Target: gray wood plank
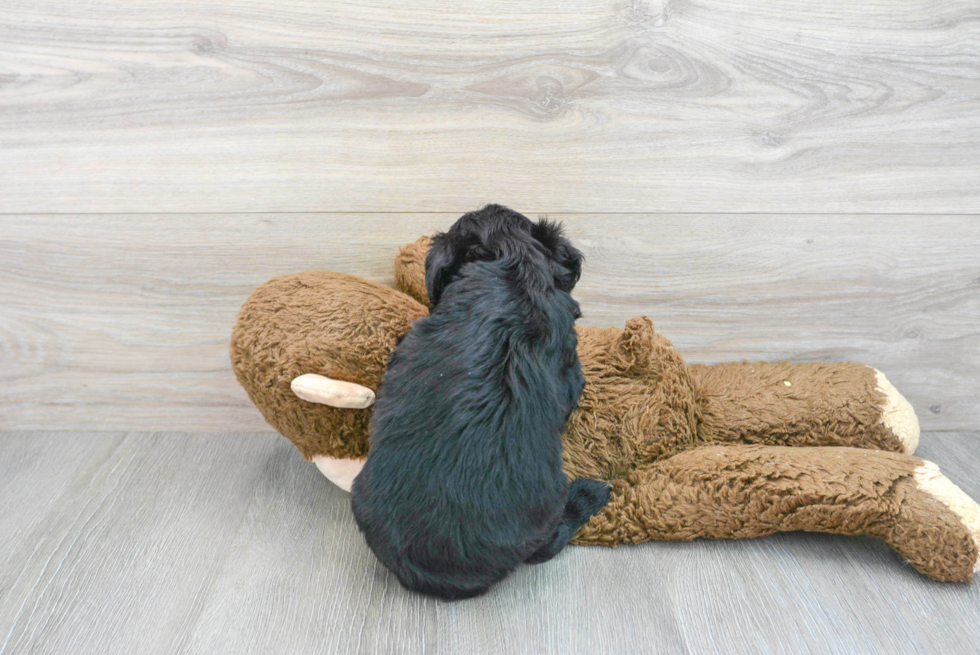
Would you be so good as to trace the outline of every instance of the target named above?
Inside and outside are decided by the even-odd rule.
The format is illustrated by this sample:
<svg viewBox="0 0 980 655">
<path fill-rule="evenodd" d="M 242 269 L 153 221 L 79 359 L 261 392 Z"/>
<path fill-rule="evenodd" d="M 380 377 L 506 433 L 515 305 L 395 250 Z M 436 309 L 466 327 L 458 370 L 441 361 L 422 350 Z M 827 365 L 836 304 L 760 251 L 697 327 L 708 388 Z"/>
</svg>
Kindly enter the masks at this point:
<svg viewBox="0 0 980 655">
<path fill-rule="evenodd" d="M 551 0 L 533 3 L 475 0 L 447 11 L 435 1 L 357 2 L 291 0 L 133 3 L 116 0 L 67 7 L 59 0 L 6 0 L 0 23 L 0 180 L 0 212 L 290 211 L 462 211 L 492 199 L 531 211 L 980 212 L 980 91 L 977 6 L 972 0 L 908 0 L 902 3 L 791 0 L 775 11 L 766 0 Z"/>
<path fill-rule="evenodd" d="M 34 508 L 45 517 L 22 537 L 0 567 L 0 586 L 5 596 L 0 611 L 0 653 L 92 653 L 177 652 L 185 642 L 237 530 L 275 439 L 269 435 L 139 435 L 108 435 L 92 442 L 92 455 L 50 509 L 34 500 L 40 491 L 21 484 L 21 494 L 3 496 L 0 526 L 6 524 L 8 508 L 23 505 Z M 49 445 L 55 450 L 59 441 L 71 441 L 75 435 L 67 434 Z M 45 476 L 37 475 L 36 484 L 45 484 Z"/>
<path fill-rule="evenodd" d="M 0 569 L 5 567 L 7 560 L 28 537 L 36 526 L 59 500 L 79 472 L 91 458 L 98 458 L 103 450 L 115 448 L 118 436 L 93 433 L 75 434 L 53 433 L 0 433 L 0 498 L 8 500 L 0 504 L 2 515 L 0 535 Z M 0 603 L 8 590 L 0 586 Z"/>
<path fill-rule="evenodd" d="M 350 510 L 349 495 L 333 486 L 282 437 L 265 465 L 265 475 L 257 484 L 247 512 L 207 598 L 188 645 L 187 653 L 246 652 L 332 653 L 419 652 L 435 643 L 436 601 L 404 593 L 372 555 L 357 530 Z"/>
<path fill-rule="evenodd" d="M 571 547 L 547 565 L 523 567 L 484 597 L 450 605 L 407 593 L 373 558 L 353 524 L 347 495 L 333 487 L 283 439 L 266 435 L 106 434 L 1 434 L 0 463 L 16 469 L 17 453 L 29 453 L 32 462 L 0 498 L 0 535 L 22 518 L 8 510 L 21 504 L 44 515 L 0 565 L 0 653 L 60 653 L 423 652 L 568 653 L 663 652 L 810 653 L 973 652 L 980 637 L 980 584 L 936 584 L 902 565 L 898 557 L 878 540 L 798 533 L 753 540 L 646 544 L 615 549 Z M 980 498 L 976 433 L 923 434 L 922 450 L 968 493 Z M 63 442 L 82 444 L 75 454 L 86 462 L 76 470 L 64 467 L 56 448 L 37 448 Z M 63 487 L 57 500 L 26 483 L 36 462 L 51 465 L 37 484 Z"/>
<path fill-rule="evenodd" d="M 393 283 L 392 260 L 399 246 L 452 223 L 455 214 L 386 214 L 196 215 L 1 216 L 0 224 L 0 381 L 0 429 L 270 430 L 234 380 L 228 360 L 227 342 L 240 304 L 256 286 L 278 274 L 315 269 L 339 270 L 389 284 Z M 587 256 L 583 277 L 575 292 L 582 304 L 585 325 L 622 325 L 628 318 L 646 313 L 692 363 L 749 359 L 848 360 L 865 362 L 883 370 L 916 407 L 924 429 L 973 429 L 980 421 L 980 323 L 980 220 L 975 216 L 833 216 L 579 215 L 555 214 Z"/>
<path fill-rule="evenodd" d="M 142 216 L 0 217 L 0 379 L 15 381 L 0 388 L 0 429 L 46 429 L 60 425 L 68 429 L 177 429 L 197 431 L 271 431 L 237 384 L 230 369 L 227 344 L 240 306 L 255 287 L 278 274 L 315 269 L 347 271 L 374 279 L 393 281 L 393 260 L 399 246 L 437 228 L 438 216 L 405 216 L 396 221 L 386 216 L 289 216 L 152 215 Z"/>
<path fill-rule="evenodd" d="M 439 653 L 480 652 L 525 653 L 598 653 L 655 652 L 676 653 L 698 652 L 688 649 L 676 607 L 668 595 L 667 567 L 641 550 L 570 547 L 545 565 L 520 567 L 515 574 L 492 589 L 485 597 L 446 606 L 440 604 Z"/>
</svg>

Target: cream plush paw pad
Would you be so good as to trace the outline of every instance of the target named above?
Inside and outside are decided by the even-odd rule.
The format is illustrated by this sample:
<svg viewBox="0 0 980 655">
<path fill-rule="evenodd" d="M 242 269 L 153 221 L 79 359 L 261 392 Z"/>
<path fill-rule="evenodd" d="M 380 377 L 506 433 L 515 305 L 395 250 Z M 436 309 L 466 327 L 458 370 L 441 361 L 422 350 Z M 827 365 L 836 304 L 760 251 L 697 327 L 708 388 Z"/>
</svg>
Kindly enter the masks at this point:
<svg viewBox="0 0 980 655">
<path fill-rule="evenodd" d="M 345 491 L 350 492 L 352 484 L 354 480 L 363 468 L 366 458 L 356 459 L 343 459 L 331 458 L 326 456 L 318 455 L 313 458 L 314 463 L 323 475 L 336 485 Z"/>
<path fill-rule="evenodd" d="M 912 406 L 902 395 L 887 379 L 881 371 L 875 369 L 877 384 L 877 390 L 885 394 L 886 401 L 882 411 L 882 421 L 895 435 L 903 445 L 903 453 L 912 454 L 918 445 L 920 430 L 918 419 Z"/>
</svg>

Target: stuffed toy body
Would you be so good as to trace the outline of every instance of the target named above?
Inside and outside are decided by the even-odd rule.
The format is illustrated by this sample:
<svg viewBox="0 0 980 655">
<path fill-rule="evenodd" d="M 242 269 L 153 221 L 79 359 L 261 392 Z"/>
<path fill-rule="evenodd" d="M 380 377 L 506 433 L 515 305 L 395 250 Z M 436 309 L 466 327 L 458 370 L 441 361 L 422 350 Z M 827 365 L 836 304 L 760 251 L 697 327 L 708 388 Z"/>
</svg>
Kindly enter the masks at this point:
<svg viewBox="0 0 980 655">
<path fill-rule="evenodd" d="M 690 366 L 645 316 L 628 320 L 624 328 L 578 327 L 580 359 L 587 382 L 578 407 L 571 416 L 563 436 L 564 469 L 569 478 L 605 479 L 614 486 L 608 506 L 577 533 L 572 543 L 613 546 L 655 540 L 752 537 L 799 530 L 881 537 L 922 574 L 941 581 L 967 581 L 980 566 L 980 507 L 929 462 L 913 456 L 920 430 L 912 407 L 877 370 L 862 364 L 758 362 Z M 231 356 L 236 376 L 269 423 L 285 436 L 332 481 L 348 490 L 369 451 L 370 408 L 394 344 L 427 310 L 423 267 L 429 240 L 424 238 L 404 248 L 396 259 L 396 289 L 340 273 L 310 272 L 278 277 L 258 288 L 243 305 L 232 337 Z"/>
</svg>

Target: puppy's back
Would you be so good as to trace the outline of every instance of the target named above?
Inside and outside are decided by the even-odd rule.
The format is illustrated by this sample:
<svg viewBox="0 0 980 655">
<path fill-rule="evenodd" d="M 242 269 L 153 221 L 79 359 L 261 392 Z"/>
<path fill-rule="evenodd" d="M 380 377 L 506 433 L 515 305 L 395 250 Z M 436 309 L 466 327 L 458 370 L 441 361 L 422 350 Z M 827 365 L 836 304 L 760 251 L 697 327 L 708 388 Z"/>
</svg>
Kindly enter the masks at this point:
<svg viewBox="0 0 980 655">
<path fill-rule="evenodd" d="M 567 483 L 562 467 L 560 434 L 581 390 L 581 374 L 576 357 L 568 360 L 568 349 L 575 353 L 574 313 L 566 293 L 545 300 L 546 317 L 530 315 L 489 264 L 474 264 L 466 278 L 446 291 L 439 313 L 420 320 L 396 349 L 380 389 L 373 417 L 372 451 L 352 490 L 354 512 L 371 548 L 407 587 L 437 595 L 479 593 L 533 553 L 554 527 L 564 507 Z"/>
<path fill-rule="evenodd" d="M 562 237 L 560 227 L 544 220 L 536 224 L 504 207 L 492 206 L 461 218 L 449 232 L 435 237 L 426 264 L 426 286 L 433 311 L 417 323 L 393 352 L 379 392 L 372 420 L 372 450 L 352 489 L 355 517 L 375 555 L 409 588 L 450 598 L 479 594 L 552 539 L 563 514 L 568 487 L 562 468 L 561 431 L 585 384 L 577 357 L 574 324 L 579 308 L 568 293 L 579 276 L 581 255 Z"/>
</svg>

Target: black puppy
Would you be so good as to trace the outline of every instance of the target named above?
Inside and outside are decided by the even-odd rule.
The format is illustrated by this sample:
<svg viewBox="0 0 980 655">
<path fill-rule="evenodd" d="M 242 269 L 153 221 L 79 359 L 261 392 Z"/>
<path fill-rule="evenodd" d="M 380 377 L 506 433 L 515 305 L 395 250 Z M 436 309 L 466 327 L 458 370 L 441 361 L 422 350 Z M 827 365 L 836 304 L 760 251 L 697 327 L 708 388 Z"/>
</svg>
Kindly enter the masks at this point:
<svg viewBox="0 0 980 655">
<path fill-rule="evenodd" d="M 355 518 L 374 554 L 408 589 L 452 600 L 479 595 L 523 562 L 544 562 L 560 552 L 579 527 L 608 502 L 609 484 L 580 478 L 569 484 L 563 471 L 561 434 L 584 386 L 573 325 L 580 308 L 569 294 L 580 276 L 582 256 L 563 236 L 560 226 L 545 220 L 535 223 L 506 207 L 491 205 L 461 217 L 448 232 L 436 235 L 426 262 L 426 285 L 431 307 L 430 315 L 417 322 L 392 353 L 374 406 L 370 454 L 351 491 Z"/>
</svg>

